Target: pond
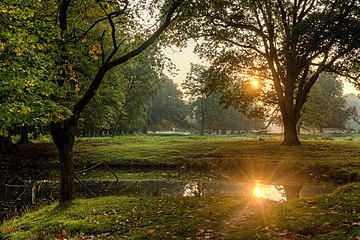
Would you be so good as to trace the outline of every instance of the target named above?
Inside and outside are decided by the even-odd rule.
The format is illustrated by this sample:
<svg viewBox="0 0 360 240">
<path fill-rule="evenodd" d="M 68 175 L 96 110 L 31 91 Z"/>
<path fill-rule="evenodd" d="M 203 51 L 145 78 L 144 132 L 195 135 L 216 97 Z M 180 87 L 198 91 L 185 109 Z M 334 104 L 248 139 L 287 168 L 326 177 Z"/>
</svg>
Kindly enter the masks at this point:
<svg viewBox="0 0 360 240">
<path fill-rule="evenodd" d="M 233 196 L 253 196 L 279 202 L 286 201 L 292 198 L 307 197 L 322 194 L 330 193 L 336 186 L 330 183 L 322 182 L 305 182 L 301 184 L 288 182 L 284 183 L 274 183 L 256 180 L 239 182 L 231 181 L 210 180 L 196 177 L 184 179 L 178 178 L 167 179 L 161 178 L 158 179 L 132 180 L 133 179 L 120 181 L 110 173 L 108 180 L 99 180 L 88 178 L 83 179 L 76 182 L 76 196 L 80 198 L 84 198 L 100 196 L 176 196 L 189 197 L 212 196 L 226 195 Z M 58 182 L 55 180 L 57 175 L 57 171 L 50 171 L 41 177 L 29 177 L 38 175 L 40 171 L 32 170 L 24 171 L 12 171 L 0 172 L 0 221 L 12 214 L 25 210 L 30 206 L 35 206 L 57 200 L 58 198 Z M 159 172 L 154 172 L 155 176 Z"/>
</svg>

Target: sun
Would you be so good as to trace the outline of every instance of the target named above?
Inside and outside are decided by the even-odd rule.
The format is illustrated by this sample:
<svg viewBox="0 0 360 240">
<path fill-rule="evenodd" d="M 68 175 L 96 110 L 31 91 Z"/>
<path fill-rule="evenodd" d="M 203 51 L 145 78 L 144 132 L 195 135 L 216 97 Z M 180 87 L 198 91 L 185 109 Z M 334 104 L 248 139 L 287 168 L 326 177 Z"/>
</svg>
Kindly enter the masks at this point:
<svg viewBox="0 0 360 240">
<path fill-rule="evenodd" d="M 258 185 L 254 187 L 253 190 L 253 195 L 258 198 L 262 197 L 263 196 L 263 192 L 262 188 Z"/>
<path fill-rule="evenodd" d="M 254 88 L 258 88 L 259 86 L 259 81 L 255 79 L 252 79 L 251 82 L 251 86 Z"/>
</svg>

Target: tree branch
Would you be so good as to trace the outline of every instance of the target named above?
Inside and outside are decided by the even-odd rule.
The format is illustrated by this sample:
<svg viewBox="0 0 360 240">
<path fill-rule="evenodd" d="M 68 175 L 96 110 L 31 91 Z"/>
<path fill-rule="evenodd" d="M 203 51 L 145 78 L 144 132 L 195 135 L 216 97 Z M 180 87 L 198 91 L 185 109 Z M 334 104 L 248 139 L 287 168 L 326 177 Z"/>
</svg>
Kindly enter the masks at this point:
<svg viewBox="0 0 360 240">
<path fill-rule="evenodd" d="M 178 7 L 182 4 L 182 0 L 178 1 L 175 1 L 173 5 L 169 9 L 167 13 L 164 21 L 156 31 L 145 41 L 139 46 L 135 49 L 120 57 L 116 59 L 111 61 L 111 57 L 115 55 L 117 49 L 114 49 L 111 54 L 105 62 L 104 65 L 100 66 L 97 73 L 83 97 L 76 103 L 73 109 L 73 118 L 78 119 L 81 113 L 92 98 L 96 93 L 106 73 L 112 68 L 124 63 L 134 57 L 138 55 L 156 41 L 156 40 L 165 30 L 176 18 L 173 18 L 173 16 Z"/>
<path fill-rule="evenodd" d="M 162 24 L 158 29 L 158 30 L 153 33 L 146 41 L 135 49 L 124 55 L 120 57 L 109 62 L 106 69 L 110 69 L 125 62 L 141 53 L 143 51 L 152 44 L 153 44 L 160 35 L 176 18 L 172 18 L 173 15 L 182 2 L 183 1 L 175 1 L 173 5 L 170 8 L 163 23 Z"/>
</svg>

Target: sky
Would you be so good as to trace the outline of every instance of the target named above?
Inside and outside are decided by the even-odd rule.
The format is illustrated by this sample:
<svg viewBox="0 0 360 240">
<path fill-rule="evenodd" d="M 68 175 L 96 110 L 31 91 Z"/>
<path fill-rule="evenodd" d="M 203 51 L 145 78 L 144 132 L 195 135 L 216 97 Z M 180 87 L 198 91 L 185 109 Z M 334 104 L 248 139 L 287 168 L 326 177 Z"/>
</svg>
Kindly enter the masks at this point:
<svg viewBox="0 0 360 240">
<path fill-rule="evenodd" d="M 194 41 L 189 41 L 187 48 L 180 49 L 176 48 L 166 48 L 164 51 L 165 55 L 172 60 L 172 61 L 176 66 L 178 70 L 178 74 L 174 77 L 172 77 L 172 78 L 176 84 L 177 83 L 179 87 L 181 87 L 181 83 L 185 80 L 186 76 L 186 75 L 190 70 L 190 63 L 206 65 L 206 61 L 201 60 L 193 51 L 195 46 L 196 45 Z M 351 93 L 360 94 L 360 91 L 357 91 L 353 86 L 353 85 L 345 81 L 343 81 L 344 86 L 343 91 L 344 91 L 344 95 L 347 94 Z M 170 74 L 167 73 L 167 74 L 170 78 Z"/>
</svg>

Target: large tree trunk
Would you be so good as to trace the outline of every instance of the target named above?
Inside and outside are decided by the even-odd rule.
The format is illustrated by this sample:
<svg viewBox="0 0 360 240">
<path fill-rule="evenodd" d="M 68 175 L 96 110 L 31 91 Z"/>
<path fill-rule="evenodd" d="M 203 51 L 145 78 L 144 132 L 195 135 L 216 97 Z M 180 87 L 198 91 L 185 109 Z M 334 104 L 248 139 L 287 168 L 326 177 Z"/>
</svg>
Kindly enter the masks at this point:
<svg viewBox="0 0 360 240">
<path fill-rule="evenodd" d="M 3 153 L 10 153 L 12 149 L 13 145 L 12 140 L 10 135 L 6 137 L 2 136 L 0 136 L 0 152 Z"/>
<path fill-rule="evenodd" d="M 282 112 L 283 121 L 284 127 L 284 139 L 282 143 L 282 145 L 293 146 L 300 146 L 301 144 L 298 137 L 297 124 L 299 118 L 296 117 L 296 115 L 293 110 L 291 106 L 290 108 L 288 108 L 286 112 Z"/>
<path fill-rule="evenodd" d="M 28 138 L 29 132 L 29 127 L 26 123 L 24 126 L 21 126 L 20 131 L 21 135 L 20 140 L 16 143 L 19 144 L 26 144 L 30 143 L 29 136 Z"/>
<path fill-rule="evenodd" d="M 60 197 L 59 201 L 60 205 L 66 205 L 71 202 L 74 198 L 75 191 L 74 184 L 75 175 L 74 174 L 74 165 L 72 155 L 73 147 L 75 139 L 75 134 L 77 123 L 75 120 L 71 119 L 67 120 L 63 123 L 58 122 L 50 124 L 52 138 L 57 147 L 59 153 L 60 167 Z"/>
</svg>

